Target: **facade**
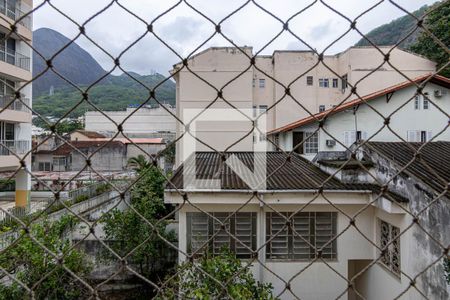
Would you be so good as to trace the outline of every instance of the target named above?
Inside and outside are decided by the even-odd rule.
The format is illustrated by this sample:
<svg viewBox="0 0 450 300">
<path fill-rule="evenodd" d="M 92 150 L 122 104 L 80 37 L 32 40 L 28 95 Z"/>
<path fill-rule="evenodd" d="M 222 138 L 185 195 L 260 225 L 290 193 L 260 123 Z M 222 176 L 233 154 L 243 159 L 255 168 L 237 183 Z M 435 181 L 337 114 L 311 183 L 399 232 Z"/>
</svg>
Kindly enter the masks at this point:
<svg viewBox="0 0 450 300">
<path fill-rule="evenodd" d="M 93 134 L 74 132 L 70 136 L 77 139 L 64 142 L 54 143 L 55 147 L 50 149 L 45 145 L 33 152 L 33 171 L 56 172 L 60 172 L 90 170 L 86 165 L 86 157 L 90 157 L 91 168 L 96 171 L 120 171 L 125 170 L 129 167 L 128 162 L 130 158 L 140 155 L 144 155 L 147 159 L 165 149 L 165 142 L 160 138 L 151 139 L 147 138 L 135 138 L 131 139 L 117 138 L 111 141 L 109 138 L 100 138 Z M 157 159 L 160 167 L 164 169 L 164 156 Z M 93 138 L 86 139 L 86 134 Z"/>
<path fill-rule="evenodd" d="M 93 131 L 108 136 L 114 136 L 118 131 L 117 126 L 123 122 L 123 132 L 127 137 L 146 138 L 163 138 L 166 140 L 174 140 L 176 124 L 175 113 L 175 109 L 167 105 L 165 108 L 159 107 L 152 108 L 144 107 L 138 109 L 130 107 L 125 111 L 104 111 L 100 112 L 96 111 L 92 111 L 86 112 L 84 117 L 85 127 L 86 131 Z M 110 121 L 113 120 L 116 124 Z"/>
<path fill-rule="evenodd" d="M 429 202 L 421 189 L 424 185 L 419 177 L 404 176 L 382 193 L 378 184 L 364 180 L 346 182 L 338 180 L 300 156 L 288 156 L 281 152 L 267 152 L 267 163 L 267 186 L 266 190 L 253 190 L 225 164 L 219 154 L 212 152 L 199 152 L 186 161 L 174 174 L 171 181 L 178 190 L 168 185 L 165 191 L 165 202 L 179 207 L 179 234 L 180 262 L 187 259 L 185 253 L 195 258 L 206 251 L 212 254 L 219 253 L 224 246 L 233 250 L 244 263 L 251 263 L 253 273 L 257 281 L 272 283 L 274 294 L 283 299 L 359 299 L 357 292 L 365 299 L 391 299 L 397 296 L 411 284 L 409 280 L 442 255 L 442 251 L 419 227 L 398 236 L 413 220 L 406 210 L 417 212 Z M 449 295 L 441 260 L 425 271 L 426 275 L 417 279 L 417 287 L 430 299 L 447 299 Z M 449 232 L 448 201 L 444 199 L 420 218 L 421 224 L 432 232 L 434 237 L 444 245 L 448 245 L 449 239 L 438 233 Z M 388 160 L 377 166 L 377 154 L 367 153 L 365 159 L 373 158 L 373 172 L 386 182 L 388 177 L 384 165 Z M 236 155 L 248 168 L 255 155 L 264 155 L 251 152 L 225 153 L 225 155 Z M 409 289 L 402 299 L 422 299 L 422 295 L 415 289 Z M 203 179 L 205 185 L 196 187 L 191 180 L 196 177 Z M 208 188 L 213 179 L 220 180 L 220 189 Z M 196 169 L 192 168 L 190 162 L 195 157 Z M 386 250 L 383 256 L 374 245 Z M 325 181 L 322 194 L 316 193 Z M 446 172 L 443 177 L 448 181 L 450 172 Z M 353 216 L 356 227 L 350 224 Z M 395 169 L 390 169 L 388 174 L 394 174 Z M 448 171 L 448 159 L 444 168 Z M 347 292 L 350 281 L 353 285 Z M 431 228 L 437 222 L 438 226 Z"/>
<path fill-rule="evenodd" d="M 446 129 L 448 125 L 448 117 L 446 112 L 450 111 L 450 79 L 437 75 L 428 82 L 424 88 L 422 94 L 417 94 L 417 88 L 414 84 L 419 84 L 429 78 L 428 74 L 416 78 L 411 82 L 406 82 L 392 86 L 374 93 L 344 104 L 335 109 L 331 109 L 297 121 L 274 130 L 270 132 L 282 150 L 296 152 L 312 160 L 318 153 L 346 151 L 355 141 L 364 140 L 388 142 L 405 141 L 413 142 L 440 141 L 450 141 L 450 132 Z M 389 117 L 389 126 L 384 126 L 386 117 Z M 326 115 L 326 118 L 319 129 L 320 122 Z"/>
<path fill-rule="evenodd" d="M 31 182 L 30 176 L 21 165 L 20 161 L 23 160 L 26 164 L 26 168 L 30 168 L 32 155 L 24 156 L 31 148 L 31 121 L 32 115 L 30 110 L 31 104 L 32 88 L 31 83 L 25 84 L 32 79 L 31 66 L 31 49 L 27 44 L 32 44 L 32 16 L 27 16 L 17 23 L 17 32 L 9 35 L 11 25 L 25 14 L 31 11 L 33 5 L 31 0 L 22 0 L 18 1 L 7 0 L 0 2 L 0 130 L 0 172 L 19 170 L 15 177 L 16 192 L 15 197 L 16 206 L 26 207 L 29 203 Z"/>
<path fill-rule="evenodd" d="M 366 95 L 404 81 L 404 77 L 396 70 L 384 62 L 384 56 L 377 49 L 370 47 L 353 47 L 339 54 L 324 56 L 321 63 L 317 55 L 310 51 L 275 51 L 271 56 L 255 56 L 253 67 L 250 62 L 253 55 L 251 47 L 236 48 L 216 47 L 205 50 L 187 60 L 188 68 L 184 67 L 182 63 L 176 64 L 171 72 L 176 80 L 176 107 L 177 115 L 185 124 L 190 120 L 190 116 L 182 116 L 189 109 L 201 110 L 208 106 L 209 109 L 231 109 L 231 105 L 237 108 L 251 110 L 250 117 L 264 114 L 267 118 L 267 131 L 271 131 L 322 110 L 326 110 L 347 99 L 351 100 L 356 97 L 350 90 L 355 84 L 358 95 Z M 220 151 L 241 140 L 230 148 L 231 151 L 249 151 L 253 149 L 252 136 L 247 134 L 252 127 L 251 121 L 230 123 L 219 120 L 215 122 L 204 122 L 196 128 L 196 135 L 207 144 Z M 435 63 L 414 54 L 395 48 L 390 52 L 389 61 L 410 79 L 435 70 Z M 179 143 L 177 150 L 177 164 L 181 164 L 183 144 Z M 181 136 L 186 130 L 180 122 L 177 126 L 177 136 Z M 197 151 L 211 151 L 199 142 Z M 388 52 L 392 47 L 381 47 L 381 51 Z M 286 89 L 289 85 L 289 95 L 286 95 Z M 218 140 L 217 133 L 222 137 Z"/>
</svg>

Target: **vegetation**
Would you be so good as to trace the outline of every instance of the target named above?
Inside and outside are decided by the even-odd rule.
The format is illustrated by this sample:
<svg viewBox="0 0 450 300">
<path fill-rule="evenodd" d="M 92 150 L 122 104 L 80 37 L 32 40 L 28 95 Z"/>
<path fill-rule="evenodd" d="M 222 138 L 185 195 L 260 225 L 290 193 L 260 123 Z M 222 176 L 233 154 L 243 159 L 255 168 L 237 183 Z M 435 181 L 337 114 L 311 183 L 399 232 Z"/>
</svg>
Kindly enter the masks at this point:
<svg viewBox="0 0 450 300">
<path fill-rule="evenodd" d="M 24 235 L 14 247 L 8 248 L 0 254 L 0 266 L 5 269 L 10 273 L 14 273 L 14 277 L 24 284 L 28 287 L 33 287 L 34 295 L 33 299 L 76 299 L 83 298 L 86 293 L 83 284 L 65 270 L 64 266 L 77 276 L 82 278 L 90 272 L 91 266 L 83 252 L 73 249 L 69 239 L 64 234 L 75 225 L 75 217 L 66 216 L 55 222 L 51 222 L 44 220 L 43 222 L 31 225 L 30 234 L 41 243 L 49 250 L 60 257 L 64 267 L 61 265 L 55 257 L 32 240 L 28 235 Z M 0 284 L 0 299 L 30 299 L 33 297 L 21 285 L 14 281 L 4 278 Z M 21 233 L 24 234 L 23 229 Z"/>
<path fill-rule="evenodd" d="M 152 165 L 148 165 L 138 169 L 138 175 L 142 177 L 133 187 L 131 191 L 131 208 L 124 211 L 116 209 L 109 213 L 103 216 L 104 229 L 107 240 L 115 241 L 109 246 L 120 255 L 125 255 L 132 252 L 128 259 L 131 264 L 136 265 L 140 274 L 151 280 L 159 280 L 165 276 L 166 272 L 170 272 L 176 266 L 176 253 L 161 237 L 172 242 L 176 241 L 174 232 L 166 232 L 167 221 L 160 220 L 167 215 L 170 210 L 163 204 L 163 195 L 165 179 L 160 170 Z M 108 252 L 107 257 L 111 254 Z"/>
<path fill-rule="evenodd" d="M 140 172 L 150 167 L 150 162 L 146 159 L 144 155 L 141 154 L 136 157 L 133 157 L 128 160 L 128 165 L 135 170 L 139 172 Z"/>
<path fill-rule="evenodd" d="M 398 18 L 387 24 L 378 27 L 366 34 L 366 37 L 376 45 L 382 46 L 385 45 L 394 45 L 409 34 L 411 31 L 417 27 L 417 22 L 414 18 L 409 15 L 405 15 L 405 16 Z M 404 41 L 399 45 L 403 48 L 407 49 L 412 44 L 416 41 L 419 32 L 416 31 Z M 422 17 L 425 13 L 428 7 L 426 5 L 417 10 L 411 13 L 417 17 Z M 365 38 L 361 38 L 359 42 L 354 45 L 356 46 L 369 46 L 371 45 Z"/>
<path fill-rule="evenodd" d="M 158 104 L 154 100 L 146 102 L 150 95 L 149 90 L 145 88 L 132 79 L 126 74 L 121 76 L 112 76 L 105 80 L 97 84 L 88 91 L 89 101 L 96 105 L 99 109 L 107 111 L 125 110 L 129 105 L 136 105 L 144 103 L 152 105 Z M 41 95 L 33 99 L 33 109 L 43 116 L 61 117 L 70 109 L 78 104 L 83 98 L 80 91 L 65 87 L 66 88 L 55 89 L 54 95 Z M 175 85 L 172 80 L 163 84 L 156 89 L 156 98 L 162 103 L 175 104 Z M 147 87 L 152 88 L 165 79 L 161 74 L 144 76 L 136 75 Z M 77 117 L 81 116 L 87 111 L 92 111 L 96 109 L 85 101 L 77 107 L 68 117 Z"/>
<path fill-rule="evenodd" d="M 164 288 L 162 294 L 158 296 L 162 299 L 177 299 L 179 295 L 183 299 L 276 299 L 272 293 L 272 285 L 268 283 L 263 284 L 255 280 L 251 271 L 248 265 L 244 264 L 229 251 L 224 249 L 221 255 L 213 257 L 204 254 L 198 261 L 185 263 L 178 268 L 178 276 L 168 281 L 168 286 Z"/>
<path fill-rule="evenodd" d="M 56 132 L 61 135 L 68 133 L 70 133 L 76 130 L 83 129 L 83 125 L 80 121 L 76 120 L 63 120 L 56 125 Z M 54 123 L 50 121 L 46 122 L 40 118 L 34 118 L 33 120 L 33 124 L 46 130 L 51 131 L 50 127 Z M 47 124 L 50 123 L 50 126 Z"/>
<path fill-rule="evenodd" d="M 438 64 L 438 69 L 449 63 L 450 56 L 447 52 L 450 45 L 450 2 L 446 1 L 445 3 L 439 2 L 434 5 L 430 8 L 430 12 L 425 19 L 424 26 L 444 44 L 445 48 L 437 43 L 423 30 L 416 43 L 411 46 L 411 50 L 419 54 L 421 54 L 434 61 Z M 447 66 L 439 73 L 444 76 L 450 77 L 450 66 Z"/>
</svg>

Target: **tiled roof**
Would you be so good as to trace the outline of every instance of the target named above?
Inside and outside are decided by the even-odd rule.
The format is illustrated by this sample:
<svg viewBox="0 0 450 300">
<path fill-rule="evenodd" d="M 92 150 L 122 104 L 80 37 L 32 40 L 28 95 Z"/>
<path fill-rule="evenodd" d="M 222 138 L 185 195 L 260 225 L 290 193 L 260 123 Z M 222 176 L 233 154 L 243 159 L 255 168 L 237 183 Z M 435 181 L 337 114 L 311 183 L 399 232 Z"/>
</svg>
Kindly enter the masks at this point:
<svg viewBox="0 0 450 300">
<path fill-rule="evenodd" d="M 331 176 L 309 161 L 297 155 L 292 155 L 289 160 L 287 155 L 282 152 L 266 152 L 266 173 L 268 177 L 267 182 L 266 190 L 317 190 Z M 174 175 L 166 187 L 169 190 L 176 188 L 182 190 L 183 188 L 183 170 L 185 165 L 189 165 L 188 178 L 194 179 L 194 172 L 192 160 L 196 158 L 196 179 L 221 179 L 221 189 L 226 190 L 250 190 L 248 185 L 223 162 L 231 155 L 235 155 L 252 171 L 254 158 L 261 159 L 265 153 L 241 152 L 230 152 L 224 153 L 222 158 L 220 154 L 215 152 L 197 152 L 195 156 L 191 155 L 188 159 L 188 164 L 183 164 L 175 171 Z M 323 190 L 341 190 L 368 191 L 379 192 L 379 188 L 370 184 L 350 184 L 344 183 L 333 177 L 323 186 Z M 199 190 L 204 189 L 210 189 L 206 180 L 204 186 L 198 187 Z M 399 197 L 397 201 L 403 202 L 406 200 Z"/>
<path fill-rule="evenodd" d="M 440 142 L 430 142 L 425 144 L 419 143 L 391 142 L 370 142 L 366 143 L 367 147 L 396 164 L 399 170 L 406 167 L 403 173 L 413 176 L 421 181 L 439 194 L 445 191 L 450 181 L 450 142 L 438 141 Z M 415 156 L 415 151 L 412 149 L 418 149 L 422 146 L 424 147 L 420 150 L 420 158 Z"/>
<path fill-rule="evenodd" d="M 302 119 L 296 121 L 271 131 L 267 134 L 274 134 L 289 131 L 302 126 L 315 122 L 317 123 L 325 117 L 330 116 L 336 113 L 346 110 L 355 106 L 380 97 L 385 95 L 399 90 L 412 85 L 415 83 L 417 84 L 428 79 L 430 76 L 430 74 L 426 74 L 413 79 L 411 81 L 407 81 L 378 91 L 342 104 L 334 108 L 330 109 L 324 111 Z M 429 81 L 443 86 L 450 89 L 450 79 L 439 75 L 435 75 Z"/>
<path fill-rule="evenodd" d="M 73 151 L 77 151 L 73 149 L 75 148 L 79 150 L 80 150 L 88 148 L 97 148 L 101 147 L 106 143 L 103 141 L 70 141 L 67 143 L 65 143 L 60 146 L 53 151 L 53 155 L 67 155 L 71 153 Z M 125 146 L 122 142 L 118 141 L 114 141 L 110 142 L 107 142 L 104 148 L 117 148 Z"/>
<path fill-rule="evenodd" d="M 99 133 L 94 131 L 80 130 L 78 130 L 74 131 L 84 135 L 89 138 L 104 138 L 105 136 Z"/>
<path fill-rule="evenodd" d="M 119 138 L 115 138 L 114 141 L 119 141 L 125 144 L 131 144 L 129 143 L 140 144 L 164 144 L 164 142 L 163 138 Z M 112 139 L 108 138 L 99 138 L 94 140 L 98 141 L 109 141 Z"/>
</svg>

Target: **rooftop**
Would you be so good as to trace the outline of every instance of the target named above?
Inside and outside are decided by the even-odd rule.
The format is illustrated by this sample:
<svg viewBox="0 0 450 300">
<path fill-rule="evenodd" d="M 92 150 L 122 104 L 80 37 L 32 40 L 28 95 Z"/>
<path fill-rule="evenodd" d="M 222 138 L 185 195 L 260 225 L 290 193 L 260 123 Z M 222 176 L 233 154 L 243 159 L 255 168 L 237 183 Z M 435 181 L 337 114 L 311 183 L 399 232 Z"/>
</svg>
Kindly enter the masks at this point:
<svg viewBox="0 0 450 300">
<path fill-rule="evenodd" d="M 403 172 L 412 176 L 418 179 L 435 191 L 440 194 L 448 188 L 450 180 L 450 142 L 438 141 L 440 142 L 416 143 L 394 142 L 366 142 L 367 148 L 371 149 L 392 162 L 397 165 L 398 169 L 405 168 Z M 416 151 L 420 151 L 420 156 L 416 156 Z"/>
<path fill-rule="evenodd" d="M 271 131 L 267 134 L 274 134 L 279 133 L 286 132 L 305 125 L 316 122 L 318 123 L 321 120 L 327 117 L 339 112 L 344 111 L 353 107 L 378 98 L 410 86 L 414 84 L 418 84 L 430 78 L 431 74 L 426 74 L 415 78 L 410 81 L 406 81 L 401 83 L 378 91 L 342 104 L 335 107 L 302 119 L 296 121 Z M 434 75 L 436 76 L 431 77 L 430 82 L 443 86 L 450 89 L 450 79 L 439 75 Z"/>
<path fill-rule="evenodd" d="M 84 135 L 89 138 L 104 138 L 105 136 L 99 133 L 94 131 L 80 130 L 73 131 Z"/>
<path fill-rule="evenodd" d="M 221 190 L 251 190 L 247 184 L 223 162 L 233 154 L 246 165 L 252 171 L 254 159 L 262 159 L 262 155 L 267 155 L 266 160 L 267 184 L 266 189 L 275 191 L 286 190 L 304 190 L 306 191 L 317 190 L 323 185 L 323 190 L 336 190 L 374 192 L 378 193 L 380 188 L 370 184 L 353 184 L 344 183 L 326 173 L 309 161 L 297 155 L 288 155 L 282 152 L 269 152 L 265 153 L 243 152 L 229 152 L 220 154 L 216 152 L 198 152 L 189 157 L 187 161 L 189 168 L 187 172 L 189 179 L 221 179 Z M 170 190 L 176 188 L 183 191 L 183 171 L 186 164 L 182 164 L 175 172 L 169 183 L 167 184 L 166 189 Z M 394 201 L 404 202 L 408 200 L 399 197 L 394 197 Z M 193 158 L 196 160 L 195 178 L 194 176 Z M 198 189 L 208 189 L 208 182 L 206 181 L 205 185 Z"/>
<path fill-rule="evenodd" d="M 125 144 L 119 141 L 113 141 L 109 142 L 103 141 L 70 141 L 61 145 L 53 151 L 53 155 L 61 155 L 61 156 L 70 154 L 73 151 L 89 148 L 97 148 L 101 147 L 110 148 L 116 148 L 121 147 Z"/>
</svg>

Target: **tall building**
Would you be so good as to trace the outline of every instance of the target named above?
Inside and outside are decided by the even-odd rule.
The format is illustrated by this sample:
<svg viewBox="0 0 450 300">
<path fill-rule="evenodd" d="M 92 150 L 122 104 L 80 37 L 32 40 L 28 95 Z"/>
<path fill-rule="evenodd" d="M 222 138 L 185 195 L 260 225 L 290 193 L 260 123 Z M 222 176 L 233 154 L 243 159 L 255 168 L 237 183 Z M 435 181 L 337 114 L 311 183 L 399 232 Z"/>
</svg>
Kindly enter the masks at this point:
<svg viewBox="0 0 450 300">
<path fill-rule="evenodd" d="M 27 106 L 31 107 L 32 84 L 28 82 L 32 79 L 31 64 L 32 51 L 28 44 L 32 44 L 32 16 L 23 16 L 32 9 L 32 0 L 1 0 L 0 5 L 0 120 L 0 172 L 18 171 L 15 176 L 15 185 L 16 191 L 15 196 L 16 206 L 27 207 L 30 197 L 31 177 L 21 165 L 23 157 L 27 168 L 31 171 L 31 153 L 25 157 L 31 148 L 31 127 L 32 113 Z M 16 23 L 17 30 L 11 34 L 11 25 Z"/>
<path fill-rule="evenodd" d="M 313 114 L 326 110 L 345 101 L 350 101 L 356 97 L 350 87 L 356 85 L 356 92 L 361 97 L 399 83 L 405 81 L 405 76 L 412 78 L 435 71 L 435 63 L 418 55 L 396 48 L 386 46 L 379 49 L 371 47 L 353 47 L 335 55 L 326 55 L 322 58 L 310 51 L 275 51 L 273 55 L 255 56 L 253 66 L 250 59 L 254 56 L 252 47 L 244 47 L 240 50 L 232 47 L 218 47 L 210 48 L 190 58 L 185 68 L 183 63 L 176 64 L 171 72 L 176 80 L 176 105 L 177 115 L 185 124 L 190 121 L 183 116 L 187 109 L 222 108 L 232 109 L 231 105 L 237 108 L 254 111 L 253 115 L 257 115 L 274 106 L 267 114 L 267 132 Z M 254 137 L 247 133 L 252 126 L 250 122 L 220 122 L 206 122 L 196 127 L 195 135 L 206 144 L 217 150 L 224 150 L 231 145 L 230 151 L 246 151 L 253 150 Z M 177 142 L 177 164 L 181 162 L 183 144 Z M 181 136 L 186 128 L 177 122 L 177 135 Z M 199 141 L 197 150 L 212 151 Z M 384 60 L 389 52 L 389 63 Z"/>
</svg>

